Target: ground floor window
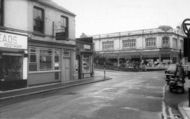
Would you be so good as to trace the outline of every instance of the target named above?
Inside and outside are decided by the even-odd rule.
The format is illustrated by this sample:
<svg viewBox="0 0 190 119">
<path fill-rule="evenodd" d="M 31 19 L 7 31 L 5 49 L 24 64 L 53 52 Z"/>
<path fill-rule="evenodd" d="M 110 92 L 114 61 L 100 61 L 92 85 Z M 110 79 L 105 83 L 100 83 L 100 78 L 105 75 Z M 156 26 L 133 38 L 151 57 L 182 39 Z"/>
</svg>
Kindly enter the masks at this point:
<svg viewBox="0 0 190 119">
<path fill-rule="evenodd" d="M 53 64 L 52 59 L 52 49 L 40 49 L 40 54 L 39 67 L 41 71 L 48 70 L 52 70 L 52 62 Z"/>
<path fill-rule="evenodd" d="M 92 67 L 91 56 L 89 55 L 83 55 L 82 58 L 82 72 L 85 73 L 91 73 Z"/>
<path fill-rule="evenodd" d="M 22 78 L 22 73 L 23 75 L 22 68 L 23 65 L 22 64 L 23 59 L 22 56 L 13 56 L 5 53 L 5 55 L 0 55 L 0 80 L 3 81 L 17 80 L 21 80 Z"/>
<path fill-rule="evenodd" d="M 60 61 L 61 49 L 46 48 L 36 47 L 30 47 L 29 50 L 29 71 L 47 71 L 56 70 L 60 70 Z"/>
</svg>

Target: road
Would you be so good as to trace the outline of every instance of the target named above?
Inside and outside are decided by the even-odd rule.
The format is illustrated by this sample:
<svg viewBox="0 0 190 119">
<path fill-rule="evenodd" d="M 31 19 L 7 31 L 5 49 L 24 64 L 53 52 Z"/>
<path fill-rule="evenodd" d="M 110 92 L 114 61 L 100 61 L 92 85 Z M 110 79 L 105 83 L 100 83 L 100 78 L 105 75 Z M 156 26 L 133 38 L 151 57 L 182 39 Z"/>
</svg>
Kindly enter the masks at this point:
<svg viewBox="0 0 190 119">
<path fill-rule="evenodd" d="M 60 90 L 37 95 L 27 98 L 20 99 L 17 101 L 13 101 L 6 105 L 0 108 L 0 119 L 160 119 L 164 109 L 169 109 L 167 105 L 171 107 L 169 99 L 165 101 L 164 97 L 172 98 L 169 94 L 165 89 L 164 75 L 163 71 L 155 72 L 126 72 L 110 71 L 106 71 L 106 76 L 113 78 L 107 81 L 96 83 L 78 86 Z M 94 75 L 103 75 L 103 71 L 96 71 Z M 170 113 L 167 110 L 166 114 Z"/>
</svg>

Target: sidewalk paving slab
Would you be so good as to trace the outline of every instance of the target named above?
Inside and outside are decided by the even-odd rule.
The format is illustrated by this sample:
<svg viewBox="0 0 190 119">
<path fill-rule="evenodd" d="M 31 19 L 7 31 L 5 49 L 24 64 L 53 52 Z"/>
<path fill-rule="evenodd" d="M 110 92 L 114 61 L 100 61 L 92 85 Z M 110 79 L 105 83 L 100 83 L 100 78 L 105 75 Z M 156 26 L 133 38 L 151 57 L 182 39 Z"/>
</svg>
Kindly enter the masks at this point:
<svg viewBox="0 0 190 119">
<path fill-rule="evenodd" d="M 182 102 L 178 104 L 178 108 L 183 118 L 184 119 L 190 119 L 190 107 L 188 107 L 188 101 L 183 101 L 185 102 Z"/>
<path fill-rule="evenodd" d="M 8 99 L 19 97 L 31 95 L 37 94 L 50 91 L 61 89 L 68 88 L 74 86 L 82 85 L 92 83 L 103 81 L 105 81 L 110 79 L 112 78 L 100 76 L 95 76 L 93 77 L 87 78 L 75 81 L 65 83 L 61 83 L 61 82 L 49 84 L 43 85 L 34 86 L 25 88 L 12 90 L 6 91 L 1 91 L 0 94 L 0 101 L 2 101 Z"/>
</svg>

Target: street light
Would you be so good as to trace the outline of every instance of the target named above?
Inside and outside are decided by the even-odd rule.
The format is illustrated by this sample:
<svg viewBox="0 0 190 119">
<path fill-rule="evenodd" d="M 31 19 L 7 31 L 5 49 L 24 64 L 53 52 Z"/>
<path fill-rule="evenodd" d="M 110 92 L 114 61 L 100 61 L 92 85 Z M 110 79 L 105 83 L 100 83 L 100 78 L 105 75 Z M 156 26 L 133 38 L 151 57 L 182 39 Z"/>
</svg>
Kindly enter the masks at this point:
<svg viewBox="0 0 190 119">
<path fill-rule="evenodd" d="M 185 38 L 184 39 L 184 57 L 187 57 L 188 58 L 188 62 L 190 62 L 190 51 L 189 53 L 190 47 L 190 19 L 185 19 L 182 24 L 182 28 L 184 33 L 185 33 L 187 37 Z M 188 80 L 189 78 L 188 82 L 189 86 L 188 87 L 188 94 L 189 106 L 190 108 L 190 75 L 189 77 L 190 73 L 189 66 L 188 67 Z"/>
</svg>

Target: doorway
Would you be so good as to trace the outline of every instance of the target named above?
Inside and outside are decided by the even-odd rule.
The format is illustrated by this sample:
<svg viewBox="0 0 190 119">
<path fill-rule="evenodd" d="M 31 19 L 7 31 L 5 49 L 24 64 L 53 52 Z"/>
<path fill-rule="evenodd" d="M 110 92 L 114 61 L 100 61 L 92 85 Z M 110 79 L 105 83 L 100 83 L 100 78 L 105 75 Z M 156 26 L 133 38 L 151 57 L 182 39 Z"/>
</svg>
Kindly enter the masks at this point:
<svg viewBox="0 0 190 119">
<path fill-rule="evenodd" d="M 71 71 L 70 73 L 71 69 L 70 70 L 71 63 L 70 58 L 67 58 L 63 57 L 62 68 L 62 82 L 69 82 L 71 77 Z"/>
</svg>

